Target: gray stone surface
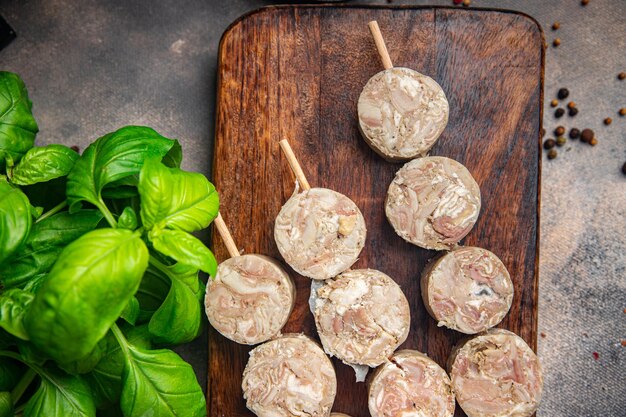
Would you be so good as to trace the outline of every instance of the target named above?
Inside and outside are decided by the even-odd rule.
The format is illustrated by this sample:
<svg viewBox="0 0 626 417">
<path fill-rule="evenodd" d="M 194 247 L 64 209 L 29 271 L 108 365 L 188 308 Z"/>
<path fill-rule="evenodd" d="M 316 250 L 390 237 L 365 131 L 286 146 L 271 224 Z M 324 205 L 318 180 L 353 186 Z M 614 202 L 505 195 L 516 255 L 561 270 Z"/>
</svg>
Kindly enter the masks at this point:
<svg viewBox="0 0 626 417">
<path fill-rule="evenodd" d="M 617 109 L 626 106 L 626 81 L 618 82 L 616 74 L 626 70 L 626 3 L 622 0 L 593 0 L 584 8 L 575 0 L 548 1 L 474 0 L 472 6 L 511 8 L 533 15 L 544 27 L 548 44 L 557 35 L 562 41 L 560 48 L 547 48 L 544 125 L 549 132 L 558 124 L 595 129 L 599 142 L 595 148 L 572 140 L 559 150 L 558 159 L 549 162 L 544 155 L 542 184 L 539 331 L 546 336 L 539 339 L 539 354 L 545 369 L 545 391 L 539 416 L 626 416 L 625 349 L 619 342 L 626 337 L 626 177 L 619 171 L 626 158 L 626 118 L 617 116 Z M 271 2 L 235 0 L 226 1 L 210 0 L 73 1 L 67 0 L 14 1 L 0 0 L 0 12 L 18 32 L 18 39 L 0 54 L 0 69 L 18 72 L 27 83 L 41 129 L 38 144 L 57 142 L 83 147 L 100 135 L 126 124 L 145 124 L 170 137 L 181 138 L 185 152 L 184 167 L 209 174 L 214 122 L 217 47 L 221 32 L 240 14 Z M 560 86 L 568 87 L 581 112 L 575 119 L 566 116 L 557 123 L 548 104 Z M 206 335 L 180 351 L 193 364 L 203 384 L 206 380 Z M 451 0 L 430 1 L 409 1 L 401 3 L 451 5 Z M 558 33 L 549 29 L 554 20 L 562 23 Z M 615 122 L 604 127 L 602 119 L 611 116 Z M 385 4 L 382 0 L 366 3 Z"/>
</svg>

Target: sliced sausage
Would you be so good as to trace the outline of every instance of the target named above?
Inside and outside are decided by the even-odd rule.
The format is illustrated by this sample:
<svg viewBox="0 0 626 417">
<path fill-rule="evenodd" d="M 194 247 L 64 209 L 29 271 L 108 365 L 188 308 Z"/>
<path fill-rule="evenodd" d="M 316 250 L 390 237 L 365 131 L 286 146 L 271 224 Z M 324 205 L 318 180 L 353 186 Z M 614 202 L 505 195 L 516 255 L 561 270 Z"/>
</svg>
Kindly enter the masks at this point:
<svg viewBox="0 0 626 417">
<path fill-rule="evenodd" d="M 368 404 L 372 417 L 403 417 L 408 416 L 431 417 L 453 417 L 455 406 L 455 401 L 451 383 L 447 374 L 438 364 L 424 354 L 413 350 L 400 350 L 389 361 L 379 367 L 372 376 L 369 383 Z"/>
<path fill-rule="evenodd" d="M 536 355 L 523 339 L 511 332 L 501 329 L 491 329 L 485 333 L 474 337 L 454 349 L 449 361 L 450 374 L 458 403 L 469 417 L 498 417 L 511 416 L 520 417 L 531 416 L 537 409 L 541 398 L 543 382 L 541 366 Z"/>
<path fill-rule="evenodd" d="M 304 335 L 286 335 L 280 338 L 267 342 L 253 349 L 243 374 L 242 388 L 247 407 L 259 417 L 270 417 L 279 416 L 284 417 L 299 416 L 328 417 L 335 398 L 337 385 L 335 371 L 330 360 L 316 343 Z"/>
<path fill-rule="evenodd" d="M 513 298 L 513 284 L 506 268 L 500 259 L 490 251 L 476 247 L 462 247 L 448 253 L 431 263 L 422 274 L 421 283 L 422 297 L 427 310 L 439 325 L 468 334 L 475 334 L 486 330 L 500 323 L 510 309 Z"/>
<path fill-rule="evenodd" d="M 250 254 L 227 259 L 219 265 L 215 280 L 209 280 L 206 288 L 205 305 L 207 316 L 212 326 L 224 336 L 238 343 L 251 345 L 266 341 L 278 335 L 287 321 L 295 302 L 295 287 L 293 281 L 276 261 L 266 256 Z"/>
<path fill-rule="evenodd" d="M 405 160 L 426 155 L 445 128 L 448 121 L 449 107 L 445 94 L 439 84 L 431 78 L 411 69 L 395 67 L 380 72 L 372 77 L 365 86 L 358 99 L 358 114 L 360 130 L 365 140 L 376 153 L 389 160 Z"/>
<path fill-rule="evenodd" d="M 389 187 L 385 205 L 386 216 L 398 235 L 415 245 L 428 249 L 444 250 L 453 248 L 461 239 L 467 235 L 477 220 L 481 204 L 480 189 L 468 170 L 461 164 L 451 159 L 443 157 L 425 157 L 408 162 L 398 172 Z"/>
<path fill-rule="evenodd" d="M 278 248 L 285 261 L 297 272 L 310 278 L 324 280 L 335 276 L 347 269 L 356 262 L 365 242 L 366 230 L 364 218 L 355 203 L 347 197 L 332 190 L 321 188 L 314 188 L 295 194 L 284 204 L 275 222 L 274 236 Z"/>
<path fill-rule="evenodd" d="M 379 271 L 371 269 L 347 271 L 328 281 L 317 292 L 317 299 L 314 313 L 317 330 L 325 350 L 331 355 L 336 356 L 346 363 L 375 367 L 384 362 L 407 338 L 410 325 L 410 311 L 408 301 L 399 286 L 387 275 Z"/>
</svg>

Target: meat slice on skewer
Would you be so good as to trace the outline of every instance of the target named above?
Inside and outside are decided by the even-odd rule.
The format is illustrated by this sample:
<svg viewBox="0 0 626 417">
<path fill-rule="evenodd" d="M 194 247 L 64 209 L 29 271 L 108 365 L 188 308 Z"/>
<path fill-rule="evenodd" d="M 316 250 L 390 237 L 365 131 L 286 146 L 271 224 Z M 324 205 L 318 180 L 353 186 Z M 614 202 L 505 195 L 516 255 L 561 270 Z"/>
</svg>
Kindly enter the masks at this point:
<svg viewBox="0 0 626 417">
<path fill-rule="evenodd" d="M 375 75 L 368 81 L 360 95 L 358 102 L 358 111 L 359 127 L 363 137 L 370 147 L 385 159 L 393 161 L 400 161 L 426 155 L 446 127 L 449 113 L 449 105 L 443 90 L 435 80 L 412 69 L 392 66 L 377 23 L 373 21 L 369 25 L 385 69 Z"/>
<path fill-rule="evenodd" d="M 318 290 L 314 313 L 317 330 L 325 350 L 331 355 L 336 356 L 347 364 L 365 365 L 375 367 L 387 360 L 400 344 L 406 340 L 410 326 L 410 310 L 408 302 L 400 287 L 387 275 L 379 271 L 371 269 L 347 271 L 328 281 Z"/>
<path fill-rule="evenodd" d="M 435 156 L 416 159 L 405 164 L 397 173 L 388 190 L 385 205 L 386 216 L 398 235 L 413 244 L 428 249 L 445 250 L 454 248 L 460 240 L 468 234 L 477 220 L 481 205 L 481 199 L 479 186 L 465 167 L 461 164 L 449 158 Z"/>
<path fill-rule="evenodd" d="M 303 192 L 297 192 L 285 203 L 275 221 L 274 237 L 279 251 L 285 260 L 296 272 L 313 279 L 324 280 L 335 276 L 347 269 L 356 262 L 365 242 L 366 228 L 363 215 L 354 202 L 347 197 L 335 191 L 323 188 L 310 188 L 288 143 L 283 140 L 280 144 L 287 157 L 303 188 Z"/>
<path fill-rule="evenodd" d="M 330 360 L 316 343 L 304 335 L 287 335 L 265 343 L 253 349 L 243 374 L 242 388 L 247 407 L 259 417 L 272 416 L 290 417 L 294 416 L 328 417 L 335 398 L 337 385 L 335 371 Z"/>
<path fill-rule="evenodd" d="M 282 328 L 286 323 L 295 303 L 295 286 L 292 280 L 277 261 L 269 257 L 255 254 L 240 255 L 221 216 L 219 214 L 215 223 L 232 256 L 219 265 L 215 279 L 208 281 L 205 298 L 205 310 L 210 323 L 222 335 L 238 343 L 251 345 L 264 342 L 279 335 Z"/>
<path fill-rule="evenodd" d="M 224 336 L 238 343 L 252 345 L 266 341 L 278 335 L 287 321 L 295 302 L 295 287 L 290 277 L 274 259 L 262 255 L 249 254 L 227 259 L 219 265 L 215 280 L 209 280 L 205 300 L 206 313 L 211 325 Z"/>
<path fill-rule="evenodd" d="M 435 362 L 422 353 L 412 350 L 400 350 L 389 361 L 379 367 L 369 380 L 368 401 L 369 410 L 372 417 L 403 417 L 408 416 L 431 417 L 453 417 L 455 406 L 454 395 L 449 377 L 444 370 Z"/>
<path fill-rule="evenodd" d="M 541 398 L 543 382 L 541 366 L 536 355 L 523 339 L 511 332 L 501 329 L 491 329 L 485 333 L 472 338 L 454 349 L 448 363 L 452 382 L 458 403 L 469 417 L 499 417 L 510 416 L 521 417 L 530 416 L 536 411 Z"/>
<path fill-rule="evenodd" d="M 500 259 L 490 251 L 476 247 L 462 247 L 446 254 L 433 262 L 424 270 L 421 280 L 421 291 L 423 300 L 428 312 L 442 326 L 468 334 L 475 334 L 496 326 L 505 316 L 511 307 L 514 289 L 509 273 Z"/>
<path fill-rule="evenodd" d="M 346 196 L 326 188 L 313 188 L 306 191 L 294 194 L 284 205 L 276 219 L 274 233 L 276 244 L 285 261 L 297 272 L 313 279 L 327 279 L 337 275 L 355 263 L 364 245 L 366 234 L 365 221 L 358 207 Z"/>
</svg>

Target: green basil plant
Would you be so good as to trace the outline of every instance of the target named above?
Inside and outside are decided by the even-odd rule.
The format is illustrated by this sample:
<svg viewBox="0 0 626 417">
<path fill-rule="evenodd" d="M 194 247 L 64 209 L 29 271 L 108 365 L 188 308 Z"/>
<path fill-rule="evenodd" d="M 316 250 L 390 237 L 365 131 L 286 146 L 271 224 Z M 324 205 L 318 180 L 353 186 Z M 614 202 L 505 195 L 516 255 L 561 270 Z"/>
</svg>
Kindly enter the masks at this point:
<svg viewBox="0 0 626 417">
<path fill-rule="evenodd" d="M 193 233 L 208 227 L 218 214 L 219 198 L 214 186 L 201 174 L 181 170 L 182 150 L 178 141 L 164 137 L 149 127 L 127 126 L 96 139 L 81 154 L 61 144 L 34 146 L 38 129 L 24 82 L 16 74 L 0 71 L 0 417 L 9 416 L 206 416 L 205 398 L 191 366 L 168 347 L 190 342 L 201 333 L 203 312 L 202 302 L 205 286 L 199 272 L 215 276 L 218 263 L 210 250 Z"/>
</svg>

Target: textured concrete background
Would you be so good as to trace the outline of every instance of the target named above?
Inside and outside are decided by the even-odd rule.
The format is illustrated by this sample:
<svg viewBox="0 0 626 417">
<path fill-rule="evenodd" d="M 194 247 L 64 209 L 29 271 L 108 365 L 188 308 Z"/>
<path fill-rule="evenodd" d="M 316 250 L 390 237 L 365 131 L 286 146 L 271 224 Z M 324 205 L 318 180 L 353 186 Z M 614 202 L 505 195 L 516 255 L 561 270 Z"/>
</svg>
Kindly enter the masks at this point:
<svg viewBox="0 0 626 417">
<path fill-rule="evenodd" d="M 542 186 L 539 331 L 546 336 L 539 339 L 539 354 L 545 369 L 545 391 L 539 416 L 626 416 L 626 349 L 619 342 L 626 338 L 626 178 L 619 170 L 626 159 L 626 118 L 617 116 L 617 109 L 626 106 L 626 81 L 619 82 L 615 76 L 626 69 L 626 2 L 622 0 L 592 0 L 586 8 L 577 0 L 473 0 L 472 6 L 508 8 L 523 11 L 535 17 L 543 26 L 548 44 L 557 35 L 562 41 L 560 48 L 547 48 L 544 124 L 549 133 L 557 125 L 594 129 L 600 143 L 594 148 L 573 140 L 560 149 L 558 159 L 549 162 L 544 156 Z M 100 135 L 126 124 L 146 124 L 167 136 L 181 138 L 185 155 L 184 167 L 209 174 L 214 122 L 217 51 L 220 35 L 232 20 L 249 10 L 271 3 L 262 1 L 222 0 L 82 0 L 0 1 L 0 12 L 18 32 L 18 39 L 0 53 L 0 69 L 18 72 L 27 83 L 40 129 L 38 144 L 57 142 L 84 147 Z M 557 123 L 548 104 L 561 86 L 568 87 L 581 112 L 575 119 L 566 116 Z M 180 351 L 193 363 L 203 386 L 206 379 L 206 335 Z M 432 1 L 396 1 L 392 3 L 452 5 L 451 0 Z M 556 33 L 549 28 L 555 20 L 562 24 Z M 613 124 L 605 127 L 601 120 L 612 116 Z M 382 4 L 386 1 L 368 1 L 372 4 Z"/>
</svg>

